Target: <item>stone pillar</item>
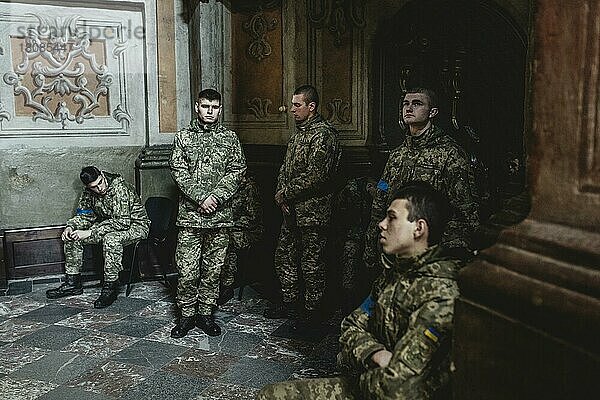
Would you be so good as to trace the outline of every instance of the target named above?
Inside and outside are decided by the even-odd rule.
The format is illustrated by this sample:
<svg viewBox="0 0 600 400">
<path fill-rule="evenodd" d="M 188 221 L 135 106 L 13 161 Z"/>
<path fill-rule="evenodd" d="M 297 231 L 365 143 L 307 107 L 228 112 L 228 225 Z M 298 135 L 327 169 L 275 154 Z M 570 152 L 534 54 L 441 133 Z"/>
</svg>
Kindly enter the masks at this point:
<svg viewBox="0 0 600 400">
<path fill-rule="evenodd" d="M 600 189 L 600 2 L 593 0 L 538 0 L 533 38 L 532 129 L 527 141 L 529 183 L 533 207 L 528 218 L 517 226 L 502 233 L 498 243 L 460 272 L 461 297 L 456 306 L 454 345 L 454 398 L 462 400 L 477 399 L 574 399 L 598 392 L 600 362 Z"/>
</svg>

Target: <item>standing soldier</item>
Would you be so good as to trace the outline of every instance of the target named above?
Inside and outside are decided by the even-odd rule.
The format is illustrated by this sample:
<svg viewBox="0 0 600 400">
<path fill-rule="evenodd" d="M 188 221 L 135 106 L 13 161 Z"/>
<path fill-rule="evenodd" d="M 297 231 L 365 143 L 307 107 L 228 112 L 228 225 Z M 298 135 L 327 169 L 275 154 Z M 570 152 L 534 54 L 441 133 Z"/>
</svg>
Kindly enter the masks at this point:
<svg viewBox="0 0 600 400">
<path fill-rule="evenodd" d="M 377 399 L 423 399 L 446 398 L 449 392 L 451 339 L 452 335 L 454 302 L 460 293 L 456 280 L 462 262 L 443 255 L 438 243 L 442 234 L 447 205 L 444 199 L 427 183 L 415 182 L 402 188 L 392 196 L 385 218 L 379 222 L 379 238 L 383 251 L 381 258 L 384 271 L 376 280 L 369 295 L 361 305 L 342 321 L 338 363 L 344 374 L 338 377 L 289 381 L 266 385 L 257 396 L 258 400 L 317 399 L 340 400 Z"/>
<path fill-rule="evenodd" d="M 436 94 L 431 89 L 415 88 L 408 91 L 401 104 L 401 112 L 403 120 L 409 128 L 406 138 L 390 155 L 381 178 L 377 186 L 378 190 L 374 199 L 369 227 L 366 232 L 365 245 L 365 264 L 370 267 L 378 266 L 378 256 L 377 241 L 378 237 L 377 222 L 382 219 L 391 193 L 409 181 L 416 180 L 427 182 L 447 197 L 452 208 L 451 217 L 444 230 L 441 246 L 462 258 L 468 258 L 472 255 L 471 238 L 479 223 L 478 208 L 474 195 L 476 191 L 473 172 L 465 153 L 454 140 L 439 127 L 433 124 L 432 120 L 438 113 Z"/>
<path fill-rule="evenodd" d="M 104 280 L 100 296 L 94 303 L 94 308 L 104 308 L 112 304 L 117 298 L 119 273 L 122 269 L 122 259 L 124 246 L 146 238 L 149 232 L 149 221 L 146 211 L 134 189 L 119 175 L 101 171 L 93 165 L 81 169 L 80 178 L 85 187 L 79 201 L 75 216 L 67 221 L 66 227 L 62 234 L 64 244 L 66 281 L 57 288 L 48 290 L 46 294 L 48 298 L 54 299 L 72 295 L 79 295 L 83 293 L 82 281 L 80 272 L 83 261 L 83 246 L 87 244 L 102 244 L 104 260 Z"/>
<path fill-rule="evenodd" d="M 268 318 L 297 317 L 300 306 L 300 270 L 304 280 L 304 321 L 310 324 L 319 319 L 318 310 L 325 287 L 325 278 L 324 263 L 322 259 L 326 241 L 326 232 L 330 221 L 333 192 L 333 180 L 336 174 L 341 152 L 337 132 L 317 111 L 319 99 L 317 91 L 313 86 L 305 85 L 296 89 L 292 98 L 291 112 L 296 122 L 296 131 L 289 141 L 284 162 L 279 172 L 275 201 L 280 207 L 283 213 L 283 221 L 274 259 L 275 269 L 282 288 L 282 301 L 265 311 L 264 316 Z"/>
<path fill-rule="evenodd" d="M 220 305 L 224 304 L 233 297 L 233 286 L 236 274 L 238 270 L 238 263 L 243 253 L 248 251 L 251 245 L 259 241 L 262 237 L 264 229 L 262 219 L 262 207 L 257 185 L 253 178 L 247 174 L 243 177 L 237 192 L 236 192 L 232 199 L 233 221 L 233 225 L 230 231 L 230 239 L 225 262 L 221 275 L 221 284 L 219 297 L 217 303 Z"/>
<path fill-rule="evenodd" d="M 181 130 L 176 134 L 170 164 L 172 175 L 181 192 L 177 224 L 180 229 L 178 236 L 176 252 L 176 262 L 179 273 L 177 293 L 177 303 L 181 312 L 181 317 L 171 332 L 171 337 L 178 338 L 183 337 L 196 325 L 210 336 L 219 336 L 222 330 L 214 321 L 213 311 L 219 292 L 219 278 L 224 261 L 229 240 L 228 230 L 232 225 L 231 198 L 237 189 L 246 168 L 244 155 L 237 135 L 218 123 L 221 107 L 221 95 L 213 89 L 205 89 L 200 92 L 195 107 L 199 117 L 191 122 L 190 126 Z"/>
</svg>

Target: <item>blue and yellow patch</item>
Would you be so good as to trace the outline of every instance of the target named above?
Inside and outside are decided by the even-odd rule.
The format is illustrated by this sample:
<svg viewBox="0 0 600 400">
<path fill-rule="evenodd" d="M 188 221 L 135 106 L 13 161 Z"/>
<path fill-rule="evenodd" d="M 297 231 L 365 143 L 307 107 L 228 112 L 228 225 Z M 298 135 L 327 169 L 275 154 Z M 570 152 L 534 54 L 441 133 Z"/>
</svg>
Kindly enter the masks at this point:
<svg viewBox="0 0 600 400">
<path fill-rule="evenodd" d="M 432 327 L 429 327 L 424 330 L 424 335 L 434 342 L 437 343 L 438 343 L 439 340 L 441 335 L 436 329 Z"/>
</svg>

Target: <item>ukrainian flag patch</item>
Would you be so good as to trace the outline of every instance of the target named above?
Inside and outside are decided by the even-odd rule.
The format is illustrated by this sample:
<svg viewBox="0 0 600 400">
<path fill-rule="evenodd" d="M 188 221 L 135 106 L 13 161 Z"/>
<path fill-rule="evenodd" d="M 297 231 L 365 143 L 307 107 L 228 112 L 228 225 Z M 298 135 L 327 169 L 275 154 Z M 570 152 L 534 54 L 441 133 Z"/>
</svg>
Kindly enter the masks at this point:
<svg viewBox="0 0 600 400">
<path fill-rule="evenodd" d="M 83 209 L 79 208 L 76 210 L 76 214 L 79 215 L 88 215 L 93 213 L 93 210 L 91 209 Z"/>
<path fill-rule="evenodd" d="M 440 334 L 436 329 L 432 327 L 429 327 L 424 330 L 424 335 L 434 342 L 437 343 L 439 340 L 441 335 Z"/>
</svg>

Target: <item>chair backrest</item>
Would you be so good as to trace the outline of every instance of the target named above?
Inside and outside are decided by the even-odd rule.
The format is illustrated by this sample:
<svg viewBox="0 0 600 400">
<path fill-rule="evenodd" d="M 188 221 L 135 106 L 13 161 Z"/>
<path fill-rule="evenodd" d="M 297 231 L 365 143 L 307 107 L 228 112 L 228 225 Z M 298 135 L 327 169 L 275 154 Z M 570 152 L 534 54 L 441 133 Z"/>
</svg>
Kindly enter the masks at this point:
<svg viewBox="0 0 600 400">
<path fill-rule="evenodd" d="M 165 239 L 174 223 L 176 210 L 176 206 L 175 202 L 168 198 L 164 197 L 149 197 L 145 203 L 145 208 L 151 223 L 149 237 L 152 237 L 160 239 Z"/>
</svg>

